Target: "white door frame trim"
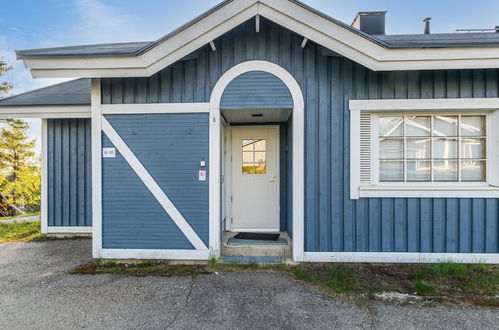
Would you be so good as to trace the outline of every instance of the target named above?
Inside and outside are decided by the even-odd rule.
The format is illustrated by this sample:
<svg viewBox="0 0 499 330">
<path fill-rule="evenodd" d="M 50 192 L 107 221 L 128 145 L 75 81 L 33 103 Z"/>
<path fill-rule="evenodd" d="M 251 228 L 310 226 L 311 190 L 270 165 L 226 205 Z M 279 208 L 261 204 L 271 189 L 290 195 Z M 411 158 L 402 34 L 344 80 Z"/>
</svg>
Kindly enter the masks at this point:
<svg viewBox="0 0 499 330">
<path fill-rule="evenodd" d="M 304 133 L 305 129 L 304 118 L 304 99 L 303 94 L 298 83 L 292 75 L 279 65 L 265 61 L 247 61 L 228 69 L 218 81 L 213 89 L 210 101 L 210 152 L 209 159 L 210 163 L 209 174 L 209 200 L 210 210 L 209 214 L 210 250 L 212 255 L 220 257 L 221 239 L 221 144 L 221 124 L 220 105 L 223 93 L 230 82 L 242 74 L 251 71 L 263 71 L 272 74 L 283 81 L 288 88 L 292 96 L 294 104 L 293 113 L 293 197 L 293 261 L 303 261 L 304 255 L 304 161 L 305 148 Z"/>
</svg>

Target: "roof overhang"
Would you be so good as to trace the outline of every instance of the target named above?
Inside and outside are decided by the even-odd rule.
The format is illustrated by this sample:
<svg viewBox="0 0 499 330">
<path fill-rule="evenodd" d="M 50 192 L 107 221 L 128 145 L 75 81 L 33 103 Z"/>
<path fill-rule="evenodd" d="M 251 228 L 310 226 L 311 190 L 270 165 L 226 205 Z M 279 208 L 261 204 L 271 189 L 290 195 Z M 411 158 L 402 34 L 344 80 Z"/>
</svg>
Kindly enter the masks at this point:
<svg viewBox="0 0 499 330">
<path fill-rule="evenodd" d="M 25 65 L 35 78 L 62 77 L 82 77 L 93 78 L 116 77 L 146 77 L 154 74 L 209 43 L 244 22 L 258 15 L 264 17 L 370 69 L 376 71 L 420 70 L 443 69 L 464 69 L 499 68 L 499 47 L 437 48 L 413 48 L 391 49 L 375 38 L 348 28 L 323 14 L 317 12 L 297 1 L 291 0 L 235 0 L 225 2 L 211 11 L 164 38 L 142 53 L 134 56 L 63 58 L 23 58 Z"/>
<path fill-rule="evenodd" d="M 66 106 L 56 105 L 54 106 L 4 106 L 0 107 L 0 119 L 10 119 L 14 118 L 18 119 L 27 118 L 40 118 L 44 119 L 55 118 L 91 118 L 91 105 Z"/>
</svg>

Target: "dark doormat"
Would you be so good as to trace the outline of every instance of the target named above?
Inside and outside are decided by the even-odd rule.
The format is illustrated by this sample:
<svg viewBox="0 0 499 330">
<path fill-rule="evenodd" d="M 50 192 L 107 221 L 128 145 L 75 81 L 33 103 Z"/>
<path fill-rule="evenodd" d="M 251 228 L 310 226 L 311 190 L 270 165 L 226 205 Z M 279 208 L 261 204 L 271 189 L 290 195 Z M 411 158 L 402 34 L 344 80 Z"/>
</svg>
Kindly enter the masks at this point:
<svg viewBox="0 0 499 330">
<path fill-rule="evenodd" d="M 280 234 L 275 234 L 255 233 L 239 233 L 233 238 L 244 240 L 252 240 L 271 241 L 278 241 Z"/>
</svg>

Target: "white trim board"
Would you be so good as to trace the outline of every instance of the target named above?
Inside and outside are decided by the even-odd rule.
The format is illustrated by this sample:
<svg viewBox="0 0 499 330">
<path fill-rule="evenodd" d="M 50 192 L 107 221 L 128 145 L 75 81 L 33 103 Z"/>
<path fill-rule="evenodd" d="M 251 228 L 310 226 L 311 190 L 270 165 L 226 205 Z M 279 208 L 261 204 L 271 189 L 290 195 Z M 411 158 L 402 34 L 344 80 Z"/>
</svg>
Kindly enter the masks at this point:
<svg viewBox="0 0 499 330">
<path fill-rule="evenodd" d="M 44 119 L 51 118 L 91 118 L 91 106 L 0 106 L 0 119 L 20 118 L 40 118 Z"/>
<path fill-rule="evenodd" d="M 88 234 L 93 232 L 93 230 L 92 226 L 72 227 L 67 226 L 63 227 L 54 227 L 48 226 L 47 228 L 47 232 L 45 233 L 52 234 Z"/>
<path fill-rule="evenodd" d="M 175 223 L 192 245 L 198 250 L 207 250 L 208 248 L 171 201 L 165 193 L 146 169 L 106 119 L 102 116 L 102 130 L 110 140 L 145 185 L 165 211 Z"/>
<path fill-rule="evenodd" d="M 91 123 L 92 149 L 92 228 L 92 249 L 94 258 L 101 258 L 102 240 L 102 158 L 101 154 L 102 146 L 102 127 L 101 88 L 101 81 L 98 77 L 91 80 L 91 112 L 92 116 Z"/>
<path fill-rule="evenodd" d="M 499 110 L 499 98 L 455 98 L 453 99 L 395 99 L 373 100 L 350 100 L 349 105 L 350 111 L 383 112 L 397 112 L 430 111 L 482 111 Z"/>
<path fill-rule="evenodd" d="M 210 251 L 206 249 L 204 250 L 171 250 L 127 249 L 109 249 L 105 248 L 100 251 L 101 258 L 108 259 L 158 259 L 181 260 L 208 260 L 210 257 Z"/>
<path fill-rule="evenodd" d="M 248 61 L 235 66 L 228 70 L 218 81 L 213 89 L 210 101 L 210 154 L 209 185 L 210 225 L 210 250 L 214 256 L 219 256 L 221 245 L 220 239 L 221 231 L 221 191 L 220 187 L 221 177 L 221 133 L 220 105 L 223 92 L 230 82 L 242 74 L 252 71 L 261 71 L 270 73 L 282 80 L 289 90 L 292 96 L 294 104 L 293 113 L 293 178 L 292 182 L 293 218 L 293 260 L 298 261 L 303 261 L 304 241 L 304 189 L 305 185 L 304 166 L 305 141 L 304 136 L 305 129 L 304 116 L 304 98 L 299 85 L 292 75 L 283 68 L 273 63 L 264 61 Z"/>
<path fill-rule="evenodd" d="M 337 252 L 305 252 L 303 262 L 324 262 L 359 263 L 438 263 L 451 261 L 459 263 L 476 263 L 499 264 L 499 254 L 458 253 L 422 253 L 400 252 Z"/>
<path fill-rule="evenodd" d="M 41 165 L 41 232 L 45 234 L 48 233 L 48 141 L 47 132 L 48 134 L 47 125 L 47 120 L 42 118 L 41 123 L 41 158 L 42 156 Z"/>
<path fill-rule="evenodd" d="M 181 29 L 139 56 L 118 57 L 52 58 L 39 58 L 23 59 L 24 63 L 34 77 L 117 77 L 150 76 L 216 39 L 242 23 L 260 15 L 313 41 L 374 71 L 413 70 L 490 68 L 499 67 L 499 47 L 416 48 L 392 49 L 383 46 L 359 33 L 354 32 L 320 15 L 297 3 L 287 0 L 238 0 L 227 3 L 188 26 Z"/>
<path fill-rule="evenodd" d="M 102 113 L 105 114 L 162 114 L 185 113 L 209 113 L 209 103 L 159 103 L 157 104 L 124 104 L 102 105 Z"/>
</svg>

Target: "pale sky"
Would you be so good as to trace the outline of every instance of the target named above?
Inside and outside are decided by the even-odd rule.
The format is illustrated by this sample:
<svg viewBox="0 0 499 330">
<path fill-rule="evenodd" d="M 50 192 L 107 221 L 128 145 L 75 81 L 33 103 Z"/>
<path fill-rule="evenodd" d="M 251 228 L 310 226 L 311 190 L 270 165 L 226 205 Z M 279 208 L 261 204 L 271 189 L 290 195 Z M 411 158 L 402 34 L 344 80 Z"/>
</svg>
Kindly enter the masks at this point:
<svg viewBox="0 0 499 330">
<path fill-rule="evenodd" d="M 64 0 L 46 0 L 42 1 L 24 0 L 2 1 L 2 10 L 0 14 L 0 54 L 15 68 L 5 78 L 15 86 L 11 94 L 17 94 L 62 81 L 57 79 L 32 79 L 29 73 L 16 58 L 13 50 L 85 44 L 115 42 L 142 41 L 151 41 L 159 38 L 219 3 L 219 0 Z M 432 33 L 454 32 L 460 28 L 492 28 L 499 24 L 499 1 L 495 0 L 422 0 L 416 1 L 395 0 L 301 0 L 307 4 L 324 12 L 329 15 L 350 24 L 358 11 L 376 11 L 387 10 L 387 34 L 423 33 L 423 20 L 426 16 L 432 17 Z M 32 135 L 39 140 L 40 134 L 40 124 L 38 120 L 32 120 Z"/>
</svg>

